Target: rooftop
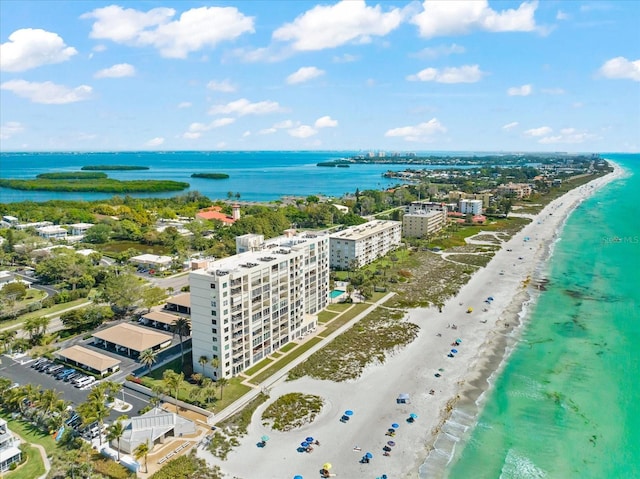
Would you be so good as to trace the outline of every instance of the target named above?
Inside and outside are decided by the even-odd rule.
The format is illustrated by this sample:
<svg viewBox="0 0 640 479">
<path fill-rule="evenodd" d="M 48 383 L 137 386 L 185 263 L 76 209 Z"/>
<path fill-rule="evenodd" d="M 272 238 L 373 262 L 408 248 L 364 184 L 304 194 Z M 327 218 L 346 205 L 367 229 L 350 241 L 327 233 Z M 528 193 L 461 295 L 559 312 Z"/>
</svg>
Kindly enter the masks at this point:
<svg viewBox="0 0 640 479">
<path fill-rule="evenodd" d="M 87 366 L 98 371 L 105 371 L 112 367 L 119 365 L 121 361 L 106 355 L 99 353 L 78 345 L 74 345 L 74 346 L 58 351 L 57 354 L 62 357 Z"/>
<path fill-rule="evenodd" d="M 120 324 L 95 333 L 92 336 L 99 339 L 139 352 L 156 347 L 172 339 L 170 335 L 126 323 Z"/>
<path fill-rule="evenodd" d="M 180 306 L 189 307 L 191 306 L 190 293 L 186 292 L 173 296 L 166 300 L 166 303 L 170 304 L 174 304 Z"/>
<path fill-rule="evenodd" d="M 170 256 L 164 256 L 149 254 L 144 254 L 132 257 L 131 257 L 129 261 L 134 262 L 144 263 L 163 264 L 171 263 L 172 259 Z"/>
<path fill-rule="evenodd" d="M 158 311 L 152 311 L 148 313 L 141 317 L 150 321 L 154 321 L 159 322 L 165 324 L 171 325 L 178 319 L 182 317 L 174 315 Z"/>
<path fill-rule="evenodd" d="M 330 235 L 330 239 L 341 239 L 355 241 L 366 238 L 383 231 L 393 226 L 401 226 L 401 222 L 397 221 L 375 220 L 376 221 L 371 221 L 358 226 L 351 227 L 336 233 Z"/>
</svg>

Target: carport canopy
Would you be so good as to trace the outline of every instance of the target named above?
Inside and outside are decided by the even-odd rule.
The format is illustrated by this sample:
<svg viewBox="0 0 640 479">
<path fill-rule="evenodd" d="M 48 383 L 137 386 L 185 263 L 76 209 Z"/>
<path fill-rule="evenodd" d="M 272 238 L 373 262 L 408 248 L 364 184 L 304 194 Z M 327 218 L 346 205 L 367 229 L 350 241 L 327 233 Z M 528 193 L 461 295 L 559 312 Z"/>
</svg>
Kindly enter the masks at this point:
<svg viewBox="0 0 640 479">
<path fill-rule="evenodd" d="M 75 345 L 57 352 L 60 358 L 87 370 L 94 371 L 101 375 L 111 372 L 117 371 L 121 362 L 120 360 L 108 356 L 78 345 Z"/>
<path fill-rule="evenodd" d="M 139 353 L 147 349 L 155 350 L 167 346 L 171 343 L 172 336 L 149 329 L 125 323 L 120 324 L 95 333 L 91 336 L 107 344 L 109 343 L 128 350 L 129 354 L 133 351 Z"/>
</svg>

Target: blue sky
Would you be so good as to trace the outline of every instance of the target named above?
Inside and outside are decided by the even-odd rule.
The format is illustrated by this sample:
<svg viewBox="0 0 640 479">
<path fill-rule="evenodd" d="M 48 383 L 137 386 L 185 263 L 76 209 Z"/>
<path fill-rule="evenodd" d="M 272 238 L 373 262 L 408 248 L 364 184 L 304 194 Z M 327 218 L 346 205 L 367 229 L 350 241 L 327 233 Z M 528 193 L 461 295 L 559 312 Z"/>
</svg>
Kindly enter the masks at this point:
<svg viewBox="0 0 640 479">
<path fill-rule="evenodd" d="M 302 150 L 471 151 L 609 151 L 636 152 L 640 150 L 640 2 L 634 0 L 585 2 L 578 1 L 349 1 L 320 3 L 301 1 L 128 1 L 124 2 L 3 0 L 0 21 L 0 147 L 3 151 L 218 150 Z"/>
</svg>

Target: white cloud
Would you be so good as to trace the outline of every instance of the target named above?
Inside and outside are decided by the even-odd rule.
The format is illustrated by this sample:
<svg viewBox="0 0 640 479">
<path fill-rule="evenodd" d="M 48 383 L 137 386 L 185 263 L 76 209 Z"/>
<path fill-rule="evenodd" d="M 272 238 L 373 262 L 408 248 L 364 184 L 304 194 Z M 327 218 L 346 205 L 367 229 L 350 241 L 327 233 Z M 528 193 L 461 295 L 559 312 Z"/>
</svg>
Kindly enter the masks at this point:
<svg viewBox="0 0 640 479">
<path fill-rule="evenodd" d="M 255 114 L 253 115 L 265 114 L 284 111 L 284 110 L 277 102 L 271 101 L 262 101 L 253 103 L 246 99 L 244 98 L 225 104 L 214 105 L 209 110 L 209 114 L 236 114 L 240 116 Z"/>
<path fill-rule="evenodd" d="M 595 139 L 596 136 L 587 132 L 583 132 L 579 131 L 574 128 L 565 128 L 560 130 L 559 134 L 550 136 L 546 136 L 537 141 L 538 143 L 545 144 L 577 144 L 585 142 L 585 141 Z"/>
<path fill-rule="evenodd" d="M 570 18 L 569 14 L 566 13 L 559 9 L 556 15 L 556 20 L 567 20 Z"/>
<path fill-rule="evenodd" d="M 186 58 L 188 54 L 206 48 L 212 48 L 221 42 L 235 39 L 245 33 L 254 33 L 254 18 L 246 16 L 234 7 L 203 7 L 190 9 L 182 13 L 178 19 L 173 20 L 176 10 L 169 8 L 154 8 L 146 12 L 114 5 L 96 9 L 81 16 L 81 18 L 95 20 L 89 37 L 96 39 L 106 39 L 119 43 L 135 46 L 150 46 L 158 49 L 162 56 L 172 58 Z"/>
<path fill-rule="evenodd" d="M 447 129 L 435 118 L 433 118 L 427 122 L 424 122 L 414 126 L 410 126 L 400 127 L 388 130 L 385 134 L 385 137 L 402 137 L 407 141 L 429 141 L 436 133 L 446 133 Z"/>
<path fill-rule="evenodd" d="M 198 122 L 190 123 L 188 131 L 191 133 L 200 133 L 232 124 L 236 121 L 235 118 L 225 117 L 221 118 L 218 118 L 207 124 L 202 123 Z"/>
<path fill-rule="evenodd" d="M 236 91 L 237 87 L 231 83 L 228 79 L 221 81 L 217 81 L 213 80 L 208 83 L 207 86 L 208 89 L 215 91 L 227 93 L 234 92 Z"/>
<path fill-rule="evenodd" d="M 279 41 L 291 41 L 294 49 L 298 51 L 304 51 L 319 50 L 336 47 L 350 42 L 355 43 L 368 43 L 372 36 L 385 36 L 400 25 L 403 18 L 402 10 L 395 8 L 383 13 L 381 5 L 367 6 L 364 0 L 344 0 L 332 5 L 317 5 L 296 18 L 293 22 L 285 24 L 273 32 L 273 39 Z"/>
<path fill-rule="evenodd" d="M 547 88 L 545 89 L 541 89 L 541 92 L 545 94 L 554 95 L 562 95 L 566 93 L 564 89 L 560 88 Z"/>
<path fill-rule="evenodd" d="M 310 67 L 302 67 L 295 72 L 289 75 L 285 81 L 289 84 L 296 84 L 305 82 L 317 77 L 324 75 L 325 71 L 313 66 Z"/>
<path fill-rule="evenodd" d="M 338 125 L 338 121 L 333 119 L 329 116 L 324 116 L 317 119 L 314 124 L 315 128 L 321 129 L 319 128 L 337 127 Z"/>
<path fill-rule="evenodd" d="M 151 139 L 145 143 L 145 146 L 150 147 L 156 147 L 162 145 L 165 141 L 166 140 L 162 137 L 156 137 L 152 139 Z"/>
<path fill-rule="evenodd" d="M 300 138 L 307 138 L 317 134 L 318 131 L 312 127 L 308 125 L 301 125 L 297 127 L 289 130 L 288 129 L 288 134 L 293 137 Z"/>
<path fill-rule="evenodd" d="M 284 129 L 291 128 L 295 125 L 294 124 L 291 120 L 283 120 L 285 121 L 278 122 L 273 125 L 273 128 L 278 129 Z"/>
<path fill-rule="evenodd" d="M 420 35 L 425 38 L 469 33 L 475 31 L 505 32 L 510 31 L 534 31 L 536 27 L 534 15 L 537 7 L 538 1 L 524 2 L 516 9 L 509 9 L 498 12 L 489 7 L 488 0 L 456 1 L 458 2 L 423 0 L 423 11 L 413 17 L 410 22 L 418 26 Z"/>
<path fill-rule="evenodd" d="M 39 29 L 26 28 L 14 31 L 8 38 L 7 42 L 0 45 L 0 71 L 20 72 L 45 65 L 65 62 L 78 53 L 75 48 L 66 46 L 62 38 L 55 33 Z"/>
<path fill-rule="evenodd" d="M 510 130 L 518 126 L 519 124 L 519 122 L 510 122 L 510 123 L 503 125 L 502 128 L 504 130 Z"/>
<path fill-rule="evenodd" d="M 548 135 L 552 133 L 552 128 L 548 126 L 542 126 L 542 127 L 530 129 L 525 131 L 524 134 L 528 136 L 535 137 L 540 137 Z"/>
<path fill-rule="evenodd" d="M 94 78 L 118 78 L 134 76 L 136 72 L 135 68 L 131 65 L 126 63 L 117 64 L 105 69 L 100 70 L 94 74 Z"/>
<path fill-rule="evenodd" d="M 242 136 L 244 138 L 249 137 L 251 135 L 251 131 L 248 130 L 244 132 Z"/>
<path fill-rule="evenodd" d="M 81 85 L 72 89 L 62 85 L 55 84 L 49 81 L 45 82 L 30 82 L 23 80 L 11 80 L 0 84 L 0 89 L 11 91 L 18 96 L 29 99 L 34 103 L 49 104 L 61 104 L 72 103 L 89 99 L 92 93 L 92 87 L 85 85 Z"/>
<path fill-rule="evenodd" d="M 407 76 L 407 80 L 412 81 L 434 81 L 440 83 L 474 83 L 480 81 L 486 73 L 481 71 L 478 65 L 466 65 L 459 67 L 449 67 L 441 69 L 433 68 L 427 68 L 421 71 L 416 74 Z"/>
<path fill-rule="evenodd" d="M 531 95 L 532 91 L 532 87 L 530 84 L 526 84 L 518 87 L 512 87 L 507 90 L 507 94 L 510 96 L 527 96 Z"/>
<path fill-rule="evenodd" d="M 10 121 L 0 125 L 0 139 L 5 140 L 9 139 L 9 138 L 24 131 L 23 125 L 20 122 Z"/>
<path fill-rule="evenodd" d="M 332 60 L 335 63 L 348 63 L 357 61 L 359 58 L 358 56 L 346 53 L 345 54 L 338 56 L 334 56 Z"/>
<path fill-rule="evenodd" d="M 444 56 L 448 56 L 454 54 L 462 54 L 467 50 L 463 47 L 454 43 L 450 45 L 440 45 L 433 47 L 427 47 L 416 53 L 411 55 L 412 56 L 418 58 L 422 58 L 433 59 Z"/>
<path fill-rule="evenodd" d="M 200 132 L 185 132 L 182 136 L 182 138 L 191 140 L 200 138 L 202 135 L 202 133 Z"/>
<path fill-rule="evenodd" d="M 277 132 L 278 130 L 275 128 L 272 127 L 264 129 L 258 131 L 258 134 L 265 135 L 269 134 L 273 134 Z"/>
<path fill-rule="evenodd" d="M 613 79 L 629 79 L 635 81 L 640 81 L 640 60 L 631 61 L 623 57 L 619 56 L 605 62 L 599 70 L 599 73 L 606 78 Z"/>
<path fill-rule="evenodd" d="M 191 102 L 183 101 L 185 102 L 180 102 L 177 106 L 178 109 L 190 108 L 192 105 L 192 103 Z"/>
</svg>

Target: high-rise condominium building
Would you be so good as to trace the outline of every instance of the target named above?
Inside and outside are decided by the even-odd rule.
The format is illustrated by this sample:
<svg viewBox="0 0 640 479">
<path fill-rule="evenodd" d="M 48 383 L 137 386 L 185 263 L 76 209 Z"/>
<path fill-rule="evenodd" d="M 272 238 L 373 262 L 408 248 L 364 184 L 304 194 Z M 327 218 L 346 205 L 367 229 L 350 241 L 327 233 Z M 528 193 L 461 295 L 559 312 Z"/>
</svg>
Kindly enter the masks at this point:
<svg viewBox="0 0 640 479">
<path fill-rule="evenodd" d="M 272 352 L 314 330 L 317 324 L 317 313 L 327 305 L 329 293 L 329 236 L 325 234 L 297 234 L 289 229 L 286 235 L 266 241 L 252 241 L 245 252 L 209 263 L 207 267 L 190 273 L 192 337 L 194 371 L 202 371 L 201 357 L 208 358 L 204 370 L 206 375 L 214 378 L 231 377 L 250 367 Z"/>
<path fill-rule="evenodd" d="M 401 233 L 402 223 L 398 221 L 391 221 L 375 220 L 360 225 L 347 228 L 330 236 L 330 249 L 331 253 L 330 266 L 334 268 L 345 270 L 364 266 L 383 256 L 398 247 L 401 242 Z"/>
</svg>

